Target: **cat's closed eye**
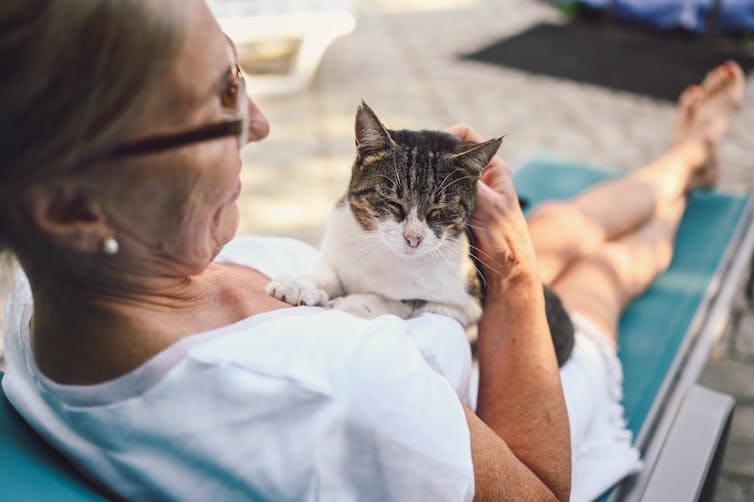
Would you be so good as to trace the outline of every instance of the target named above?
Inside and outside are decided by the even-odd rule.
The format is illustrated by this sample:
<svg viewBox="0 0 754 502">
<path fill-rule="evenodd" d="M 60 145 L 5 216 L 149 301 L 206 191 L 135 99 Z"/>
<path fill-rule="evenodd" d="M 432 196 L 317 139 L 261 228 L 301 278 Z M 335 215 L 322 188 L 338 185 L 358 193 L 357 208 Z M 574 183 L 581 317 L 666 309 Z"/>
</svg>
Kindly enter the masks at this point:
<svg viewBox="0 0 754 502">
<path fill-rule="evenodd" d="M 432 209 L 429 213 L 427 213 L 426 217 L 428 221 L 435 220 L 441 217 L 442 214 L 440 209 L 434 208 L 436 209 Z"/>
<path fill-rule="evenodd" d="M 385 201 L 387 206 L 393 215 L 394 215 L 402 221 L 405 217 L 405 211 L 403 207 L 400 203 L 393 201 L 387 200 L 389 201 Z"/>
</svg>

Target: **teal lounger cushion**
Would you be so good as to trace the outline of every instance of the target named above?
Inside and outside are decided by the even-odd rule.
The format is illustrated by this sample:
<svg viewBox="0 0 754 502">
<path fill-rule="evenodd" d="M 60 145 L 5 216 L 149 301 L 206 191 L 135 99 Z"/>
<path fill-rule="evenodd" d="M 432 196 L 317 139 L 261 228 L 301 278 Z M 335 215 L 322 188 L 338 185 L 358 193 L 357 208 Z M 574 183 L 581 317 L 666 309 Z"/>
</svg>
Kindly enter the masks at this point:
<svg viewBox="0 0 754 502">
<path fill-rule="evenodd" d="M 108 500 L 99 491 L 78 472 L 66 458 L 46 444 L 12 407 L 0 386 L 0 487 L 0 499 L 9 502 L 38 502 L 42 501 L 87 502 Z M 2 380 L 2 372 L 0 372 L 0 383 Z"/>
<path fill-rule="evenodd" d="M 675 254 L 671 265 L 642 296 L 633 301 L 622 317 L 619 328 L 619 354 L 624 370 L 624 406 L 629 428 L 636 437 L 682 341 L 724 255 L 746 204 L 747 198 L 699 191 L 692 194 L 677 234 Z M 566 163 L 539 156 L 523 166 L 515 172 L 515 186 L 520 196 L 528 200 L 531 208 L 544 200 L 570 198 L 593 184 L 616 175 L 615 172 Z"/>
</svg>

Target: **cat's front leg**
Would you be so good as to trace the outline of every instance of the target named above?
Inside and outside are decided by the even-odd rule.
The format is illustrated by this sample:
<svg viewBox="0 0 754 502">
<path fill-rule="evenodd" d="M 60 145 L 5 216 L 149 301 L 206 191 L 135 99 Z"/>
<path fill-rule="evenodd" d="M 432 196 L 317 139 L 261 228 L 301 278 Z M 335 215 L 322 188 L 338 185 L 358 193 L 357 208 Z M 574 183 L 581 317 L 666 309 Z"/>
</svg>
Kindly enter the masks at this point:
<svg viewBox="0 0 754 502">
<path fill-rule="evenodd" d="M 280 276 L 273 279 L 265 286 L 265 290 L 269 295 L 292 305 L 323 306 L 328 305 L 329 299 L 342 294 L 342 287 L 336 273 L 324 259 L 320 259 L 313 268 L 311 273 L 299 276 Z"/>
<path fill-rule="evenodd" d="M 354 294 L 343 296 L 336 298 L 329 303 L 332 307 L 352 314 L 359 317 L 370 319 L 382 315 L 391 314 L 406 319 L 410 317 L 413 310 L 411 306 L 401 301 L 392 299 L 376 294 L 367 293 L 365 294 Z"/>
<path fill-rule="evenodd" d="M 321 305 L 326 305 L 329 299 L 325 291 L 320 288 L 313 277 L 308 275 L 302 276 L 279 276 L 270 281 L 265 287 L 265 291 L 271 296 L 285 302 L 295 306 L 304 305 L 310 306 Z"/>
<path fill-rule="evenodd" d="M 422 313 L 432 313 L 451 317 L 459 321 L 465 329 L 476 324 L 482 316 L 482 309 L 480 305 L 475 299 L 469 298 L 469 300 L 462 305 L 457 305 L 435 302 L 428 302 L 415 310 L 415 315 Z"/>
</svg>

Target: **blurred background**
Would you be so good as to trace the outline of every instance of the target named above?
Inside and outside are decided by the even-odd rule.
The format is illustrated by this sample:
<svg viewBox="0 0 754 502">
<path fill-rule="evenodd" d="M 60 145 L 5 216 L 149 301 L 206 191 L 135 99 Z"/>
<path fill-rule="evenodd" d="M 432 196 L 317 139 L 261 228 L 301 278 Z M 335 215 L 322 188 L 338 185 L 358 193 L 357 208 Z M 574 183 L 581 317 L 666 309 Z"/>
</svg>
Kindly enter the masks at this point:
<svg viewBox="0 0 754 502">
<path fill-rule="evenodd" d="M 700 49 L 734 44 L 737 54 L 746 53 L 747 39 L 690 34 L 679 29 L 649 42 L 632 40 L 609 47 L 605 37 L 587 30 L 608 31 L 619 35 L 647 33 L 636 29 L 626 30 L 609 18 L 586 24 L 574 20 L 573 8 L 532 0 L 216 0 L 211 3 L 225 28 L 238 43 L 244 68 L 250 72 L 249 92 L 271 121 L 271 133 L 266 140 L 245 149 L 244 191 L 240 202 L 243 233 L 294 235 L 316 245 L 332 204 L 344 192 L 354 155 L 353 120 L 357 106 L 363 98 L 389 128 L 433 129 L 466 121 L 487 136 L 506 135 L 501 152 L 513 165 L 543 151 L 570 160 L 627 170 L 639 167 L 659 155 L 667 146 L 675 107 L 674 98 L 686 85 L 700 81 L 707 69 L 730 56 L 725 50 L 697 62 Z M 754 189 L 754 93 L 747 92 L 747 103 L 722 147 L 723 189 L 742 191 Z M 649 82 L 649 93 L 619 88 L 622 75 Z M 508 65 L 482 61 L 485 49 L 508 42 L 500 59 Z M 322 51 L 310 50 L 309 61 L 297 65 L 297 53 L 308 44 Z M 652 87 L 661 87 L 672 80 L 666 100 L 651 95 Z M 577 27 L 566 34 L 539 33 L 549 26 Z M 651 57 L 668 44 L 677 48 L 663 60 Z M 521 70 L 521 60 L 538 62 L 540 68 Z M 586 33 L 586 43 L 572 40 L 571 33 Z M 606 47 L 602 54 L 584 53 L 592 47 Z M 604 75 L 606 85 L 591 83 Z M 566 76 L 569 64 L 581 64 Z M 539 44 L 532 56 L 526 47 Z M 538 35 L 551 38 L 540 44 Z"/>
<path fill-rule="evenodd" d="M 389 128 L 434 129 L 465 121 L 487 136 L 507 135 L 500 153 L 514 166 L 543 151 L 562 159 L 623 170 L 635 169 L 657 157 L 668 145 L 676 98 L 685 86 L 699 81 L 710 67 L 732 57 L 748 71 L 754 68 L 754 7 L 751 0 L 597 0 L 557 3 L 530 0 L 217 0 L 210 2 L 225 29 L 238 44 L 244 69 L 249 73 L 249 92 L 271 121 L 270 137 L 245 149 L 240 233 L 287 235 L 318 244 L 327 215 L 346 187 L 354 154 L 353 121 L 357 106 L 363 98 Z M 729 327 L 708 363 L 701 383 L 736 396 L 737 408 L 716 497 L 720 501 L 754 500 L 754 312 L 740 294 Z M 754 192 L 754 78 L 749 78 L 745 105 L 721 148 L 722 191 Z"/>
</svg>

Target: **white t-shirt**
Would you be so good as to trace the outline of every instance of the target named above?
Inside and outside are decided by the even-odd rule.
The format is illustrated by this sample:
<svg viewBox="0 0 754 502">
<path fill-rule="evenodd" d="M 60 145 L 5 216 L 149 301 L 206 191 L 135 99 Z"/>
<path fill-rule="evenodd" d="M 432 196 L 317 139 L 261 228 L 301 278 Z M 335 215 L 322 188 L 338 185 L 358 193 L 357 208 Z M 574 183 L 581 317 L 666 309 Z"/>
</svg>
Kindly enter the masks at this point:
<svg viewBox="0 0 754 502">
<path fill-rule="evenodd" d="M 470 356 L 464 332 L 456 321 L 431 314 L 405 322 L 391 315 L 365 321 L 339 311 L 308 307 L 284 309 L 253 316 L 232 325 L 183 338 L 129 374 L 101 384 L 84 386 L 59 385 L 40 374 L 32 356 L 28 329 L 32 305 L 28 284 L 22 274 L 9 306 L 6 326 L 7 372 L 2 383 L 10 401 L 32 426 L 92 476 L 128 500 L 275 500 L 377 501 L 396 500 L 471 500 L 475 489 L 468 427 L 457 393 L 467 397 Z M 218 260 L 251 265 L 268 275 L 305 271 L 317 252 L 290 240 L 241 238 L 228 245 Z"/>
<path fill-rule="evenodd" d="M 33 305 L 28 283 L 21 272 L 6 311 L 7 372 L 2 384 L 9 399 L 30 424 L 93 477 L 125 498 L 143 500 L 376 500 L 471 500 L 475 491 L 469 430 L 461 404 L 475 405 L 476 383 L 465 333 L 455 320 L 430 314 L 406 321 L 388 315 L 365 321 L 336 310 L 307 307 L 284 309 L 257 315 L 222 328 L 185 337 L 128 374 L 102 384 L 86 386 L 58 385 L 39 373 L 30 348 L 29 326 Z M 640 466 L 636 450 L 632 448 L 620 408 L 621 370 L 615 352 L 577 315 L 578 332 L 573 356 L 560 372 L 572 431 L 572 501 L 590 500 Z M 315 249 L 291 239 L 243 237 L 228 243 L 217 261 L 254 267 L 269 276 L 304 273 L 318 256 Z"/>
</svg>

